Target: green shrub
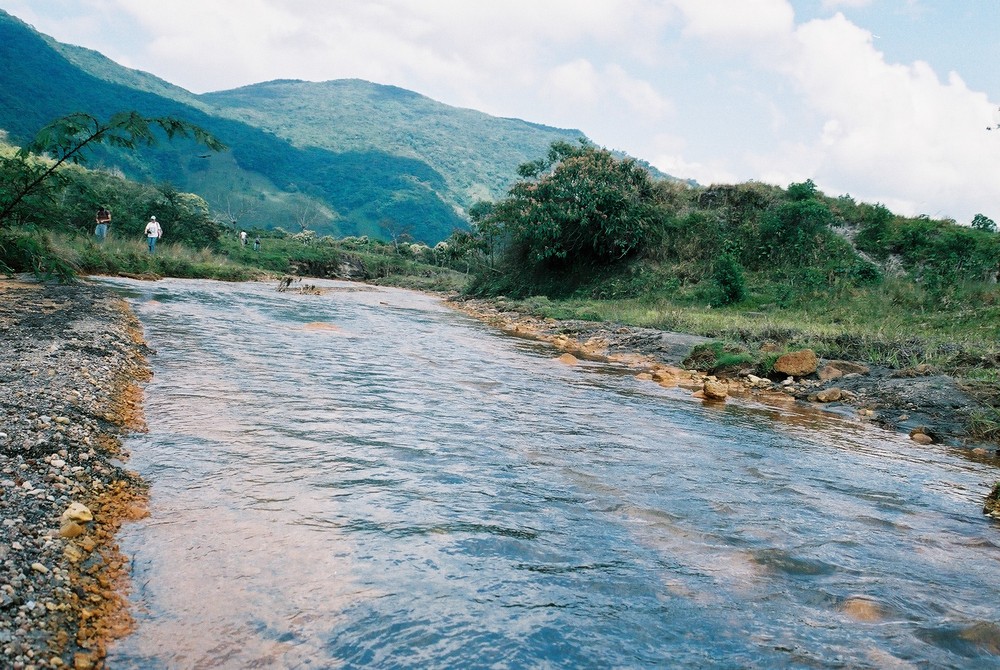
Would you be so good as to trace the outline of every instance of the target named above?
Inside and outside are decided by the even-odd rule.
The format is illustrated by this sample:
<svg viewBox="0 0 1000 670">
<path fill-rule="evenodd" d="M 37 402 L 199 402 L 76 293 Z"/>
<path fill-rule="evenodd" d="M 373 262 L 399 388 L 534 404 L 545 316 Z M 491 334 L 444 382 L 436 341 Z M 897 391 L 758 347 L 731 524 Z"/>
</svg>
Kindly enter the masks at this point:
<svg viewBox="0 0 1000 670">
<path fill-rule="evenodd" d="M 77 269 L 65 259 L 56 253 L 47 233 L 33 226 L 28 227 L 0 228 L 0 271 L 10 275 L 17 272 L 29 272 L 39 277 L 48 279 L 57 278 L 62 281 L 72 281 Z"/>
<path fill-rule="evenodd" d="M 720 297 L 719 302 L 723 305 L 735 304 L 742 301 L 748 296 L 742 267 L 731 254 L 723 254 L 715 264 L 714 280 L 718 288 Z"/>
<path fill-rule="evenodd" d="M 742 346 L 720 341 L 714 341 L 704 344 L 696 345 L 681 364 L 687 368 L 706 371 L 712 374 L 716 374 L 737 368 L 743 367 L 754 362 L 754 357 Z"/>
</svg>

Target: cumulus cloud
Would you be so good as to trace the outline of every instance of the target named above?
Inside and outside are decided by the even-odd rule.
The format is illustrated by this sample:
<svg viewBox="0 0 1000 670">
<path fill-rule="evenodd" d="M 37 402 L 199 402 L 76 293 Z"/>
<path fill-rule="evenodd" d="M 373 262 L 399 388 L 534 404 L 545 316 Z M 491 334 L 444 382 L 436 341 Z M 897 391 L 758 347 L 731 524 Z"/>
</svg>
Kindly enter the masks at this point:
<svg viewBox="0 0 1000 670">
<path fill-rule="evenodd" d="M 975 212 L 1000 212 L 1000 196 L 995 186 L 1000 180 L 1000 132 L 995 138 L 985 131 L 995 116 L 996 105 L 984 93 L 970 89 L 957 73 L 937 74 L 927 62 L 893 63 L 876 48 L 872 34 L 838 13 L 830 18 L 797 24 L 791 18 L 791 5 L 783 0 L 754 0 L 743 17 L 716 18 L 716 0 L 704 3 L 693 0 L 677 0 L 685 18 L 684 34 L 714 45 L 723 41 L 735 54 L 723 65 L 740 78 L 761 82 L 761 71 L 748 70 L 748 63 L 779 76 L 778 84 L 756 92 L 762 115 L 772 118 L 773 141 L 765 148 L 736 148 L 728 161 L 683 158 L 680 153 L 659 153 L 654 165 L 674 174 L 702 174 L 696 179 L 718 181 L 727 173 L 783 185 L 811 177 L 830 194 L 850 193 L 861 200 L 883 202 L 901 213 L 913 215 L 923 213 L 968 222 Z M 782 87 L 795 92 L 795 100 L 782 99 Z"/>
<path fill-rule="evenodd" d="M 976 209 L 998 209 L 994 186 L 1000 178 L 1000 153 L 985 148 L 985 125 L 994 107 L 984 93 L 970 90 L 958 75 L 951 72 L 943 82 L 928 64 L 920 61 L 909 64 L 888 63 L 873 45 L 871 34 L 841 16 L 809 22 L 796 28 L 797 58 L 782 68 L 799 84 L 808 104 L 826 119 L 812 148 L 818 158 L 812 172 L 817 181 L 861 195 L 895 200 L 906 213 L 914 214 L 931 208 L 930 214 L 969 220 Z"/>
</svg>

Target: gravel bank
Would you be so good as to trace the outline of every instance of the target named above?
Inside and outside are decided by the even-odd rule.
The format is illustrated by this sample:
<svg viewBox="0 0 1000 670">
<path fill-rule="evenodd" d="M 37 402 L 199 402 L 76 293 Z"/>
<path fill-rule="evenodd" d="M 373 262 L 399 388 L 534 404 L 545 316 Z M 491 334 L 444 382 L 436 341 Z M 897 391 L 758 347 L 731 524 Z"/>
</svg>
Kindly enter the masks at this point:
<svg viewBox="0 0 1000 670">
<path fill-rule="evenodd" d="M 119 552 L 113 536 L 123 520 L 145 515 L 143 482 L 123 468 L 122 436 L 130 430 L 143 430 L 140 384 L 150 378 L 140 328 L 125 302 L 106 289 L 90 285 L 48 285 L 29 280 L 0 280 L 0 479 L 0 667 L 17 669 L 66 667 L 82 669 L 102 667 L 106 642 L 127 632 L 131 622 L 126 608 L 127 562 Z"/>
</svg>

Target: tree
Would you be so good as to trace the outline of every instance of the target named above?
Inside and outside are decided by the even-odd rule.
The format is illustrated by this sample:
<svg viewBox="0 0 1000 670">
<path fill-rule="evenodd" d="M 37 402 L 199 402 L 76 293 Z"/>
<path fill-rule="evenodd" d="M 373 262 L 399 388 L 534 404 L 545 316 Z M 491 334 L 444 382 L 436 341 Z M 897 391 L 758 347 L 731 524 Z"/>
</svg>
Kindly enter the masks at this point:
<svg viewBox="0 0 1000 670">
<path fill-rule="evenodd" d="M 891 225 L 893 218 L 893 213 L 880 203 L 873 206 L 865 203 L 855 206 L 860 220 L 860 226 L 855 241 L 859 249 L 869 253 L 882 260 L 886 259 L 889 253 L 888 242 L 891 235 Z"/>
<path fill-rule="evenodd" d="M 974 217 L 971 223 L 971 227 L 976 230 L 987 232 L 996 232 L 996 223 L 991 219 L 980 213 L 977 213 Z"/>
<path fill-rule="evenodd" d="M 493 267 L 495 257 L 496 243 L 501 233 L 502 224 L 494 216 L 496 210 L 495 203 L 488 201 L 478 201 L 469 208 L 469 217 L 477 238 L 481 241 L 481 245 L 488 267 Z"/>
<path fill-rule="evenodd" d="M 810 263 L 833 222 L 833 217 L 827 206 L 818 200 L 810 199 L 785 203 L 767 213 L 762 222 L 760 230 L 763 243 L 773 261 L 797 264 Z"/>
<path fill-rule="evenodd" d="M 100 144 L 131 150 L 140 145 L 152 145 L 156 143 L 158 133 L 165 134 L 167 138 L 186 137 L 213 150 L 223 150 L 226 146 L 200 127 L 172 117 L 145 117 L 133 111 L 116 113 L 105 122 L 87 113 L 76 113 L 57 119 L 40 130 L 32 141 L 10 158 L 4 158 L 0 167 L 3 188 L 0 192 L 0 227 L 6 225 L 13 217 L 14 212 L 26 197 L 43 190 L 48 180 L 59 179 L 58 168 L 67 163 L 86 163 L 85 149 Z M 49 161 L 32 160 L 32 156 L 49 156 Z"/>
<path fill-rule="evenodd" d="M 607 265 L 643 251 L 650 243 L 655 221 L 654 193 L 649 173 L 632 159 L 618 159 L 608 151 L 582 143 L 578 147 L 562 141 L 552 145 L 547 159 L 523 164 L 518 172 L 524 179 L 512 187 L 507 198 L 496 204 L 489 218 L 501 222 L 510 236 L 512 244 L 533 265 Z"/>
<path fill-rule="evenodd" d="M 395 253 L 399 253 L 401 244 L 410 242 L 413 239 L 410 233 L 412 226 L 402 224 L 398 221 L 392 218 L 387 217 L 379 220 L 379 226 L 383 232 L 388 234 Z"/>
<path fill-rule="evenodd" d="M 311 199 L 301 198 L 296 201 L 292 210 L 294 221 L 302 233 L 319 225 L 331 221 L 337 217 L 336 212 L 332 212 Z"/>
<path fill-rule="evenodd" d="M 793 201 L 802 201 L 814 199 L 818 196 L 818 190 L 815 183 L 810 178 L 801 183 L 793 183 L 788 186 L 787 191 L 788 198 Z"/>
<path fill-rule="evenodd" d="M 154 203 L 150 203 L 158 212 L 157 218 L 165 222 L 169 227 L 166 232 L 172 241 L 185 243 L 193 247 L 217 248 L 223 229 L 210 217 L 208 204 L 199 196 L 193 194 L 179 192 L 171 184 L 162 184 L 157 187 L 157 195 Z"/>
</svg>

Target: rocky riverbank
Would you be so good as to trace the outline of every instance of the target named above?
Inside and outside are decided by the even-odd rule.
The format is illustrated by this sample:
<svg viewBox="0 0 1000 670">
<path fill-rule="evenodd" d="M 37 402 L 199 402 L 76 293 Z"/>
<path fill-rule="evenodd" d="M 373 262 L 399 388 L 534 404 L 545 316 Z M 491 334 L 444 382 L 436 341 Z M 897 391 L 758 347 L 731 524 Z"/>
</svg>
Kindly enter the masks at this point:
<svg viewBox="0 0 1000 670">
<path fill-rule="evenodd" d="M 688 357 L 695 345 L 711 342 L 708 338 L 644 328 L 588 321 L 543 319 L 520 312 L 501 300 L 455 298 L 450 301 L 453 306 L 510 334 L 547 342 L 568 355 L 623 364 L 634 368 L 641 378 L 671 386 L 682 386 L 710 401 L 723 401 L 730 396 L 754 396 L 766 401 L 794 399 L 842 415 L 849 415 L 891 430 L 906 432 L 915 442 L 940 442 L 964 449 L 969 458 L 1000 466 L 1000 454 L 994 445 L 973 443 L 968 432 L 971 416 L 982 404 L 953 380 L 925 365 L 904 371 L 845 361 L 825 361 L 814 358 L 811 365 L 798 370 L 791 368 L 777 380 L 758 377 L 745 370 L 734 370 L 724 376 L 697 370 Z"/>
<path fill-rule="evenodd" d="M 124 302 L 106 289 L 85 284 L 53 285 L 26 280 L 0 280 L 0 477 L 0 666 L 15 669 L 71 667 L 82 670 L 102 666 L 107 641 L 128 632 L 130 622 L 124 594 L 129 570 L 115 543 L 115 533 L 123 520 L 145 515 L 143 482 L 123 468 L 122 435 L 143 428 L 140 385 L 150 375 L 139 324 Z"/>
</svg>

